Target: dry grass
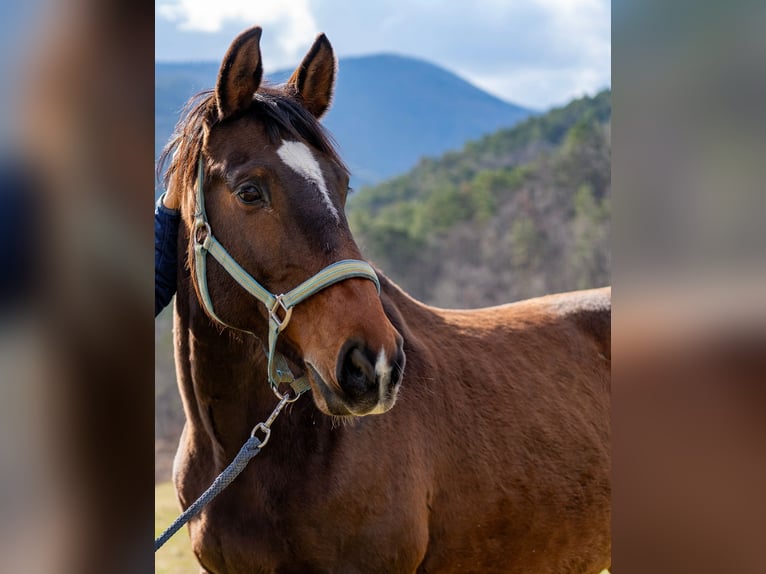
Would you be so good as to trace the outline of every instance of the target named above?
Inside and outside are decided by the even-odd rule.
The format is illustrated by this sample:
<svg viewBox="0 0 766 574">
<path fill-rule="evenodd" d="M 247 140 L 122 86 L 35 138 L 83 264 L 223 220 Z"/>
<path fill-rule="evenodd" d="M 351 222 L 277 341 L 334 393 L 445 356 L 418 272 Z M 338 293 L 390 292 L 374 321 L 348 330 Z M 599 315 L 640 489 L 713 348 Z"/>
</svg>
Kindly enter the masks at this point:
<svg viewBox="0 0 766 574">
<path fill-rule="evenodd" d="M 155 555 L 155 574 L 186 574 L 199 572 L 200 568 L 191 550 L 188 532 L 185 526 L 171 538 Z M 180 513 L 180 508 L 176 498 L 173 486 L 169 481 L 155 486 L 155 537 L 162 533 Z"/>
</svg>

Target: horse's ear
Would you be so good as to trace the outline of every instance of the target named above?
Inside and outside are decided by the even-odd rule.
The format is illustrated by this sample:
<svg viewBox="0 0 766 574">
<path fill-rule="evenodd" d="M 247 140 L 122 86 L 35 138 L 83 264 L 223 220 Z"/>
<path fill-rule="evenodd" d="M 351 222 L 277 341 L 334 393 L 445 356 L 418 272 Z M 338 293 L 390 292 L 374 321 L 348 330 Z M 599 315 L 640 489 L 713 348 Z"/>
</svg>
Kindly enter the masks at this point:
<svg viewBox="0 0 766 574">
<path fill-rule="evenodd" d="M 337 64 L 333 49 L 325 34 L 320 34 L 298 68 L 294 72 L 287 83 L 295 90 L 305 106 L 316 118 L 320 118 L 328 110 L 333 95 L 336 75 Z"/>
<path fill-rule="evenodd" d="M 261 82 L 263 71 L 259 44 L 262 31 L 261 27 L 254 27 L 245 31 L 235 38 L 227 51 L 219 71 L 215 92 L 219 118 L 222 120 L 248 108 L 251 104 L 253 96 Z"/>
</svg>

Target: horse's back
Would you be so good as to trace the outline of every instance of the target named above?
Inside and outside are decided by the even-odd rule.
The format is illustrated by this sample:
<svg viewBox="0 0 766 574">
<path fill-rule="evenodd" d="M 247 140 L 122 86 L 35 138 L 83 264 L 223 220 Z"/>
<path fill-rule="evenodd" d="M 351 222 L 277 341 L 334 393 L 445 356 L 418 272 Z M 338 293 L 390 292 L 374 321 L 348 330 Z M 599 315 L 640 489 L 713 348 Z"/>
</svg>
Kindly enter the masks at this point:
<svg viewBox="0 0 766 574">
<path fill-rule="evenodd" d="M 495 308 L 503 312 L 498 312 L 497 323 L 509 325 L 522 324 L 532 329 L 545 327 L 562 330 L 569 335 L 569 344 L 582 337 L 593 345 L 602 359 L 611 361 L 611 286 L 602 288 L 576 291 L 548 295 L 522 301 Z"/>
<path fill-rule="evenodd" d="M 604 288 L 572 292 L 549 296 L 547 298 L 553 311 L 562 317 L 573 322 L 598 345 L 606 359 L 611 360 L 611 287 L 602 287 Z"/>
<path fill-rule="evenodd" d="M 440 311 L 450 326 L 464 333 L 472 334 L 480 338 L 483 346 L 498 346 L 498 351 L 509 344 L 526 353 L 539 353 L 542 347 L 548 357 L 555 356 L 557 350 L 566 351 L 571 345 L 585 340 L 595 349 L 602 360 L 611 361 L 611 286 L 603 288 L 575 291 L 542 296 L 497 306 L 474 310 Z"/>
<path fill-rule="evenodd" d="M 529 314 L 546 315 L 563 318 L 574 319 L 584 330 L 589 332 L 596 339 L 608 338 L 610 331 L 611 309 L 611 286 L 601 288 L 566 292 L 542 296 L 500 306 L 494 309 L 506 308 L 509 316 Z"/>
</svg>

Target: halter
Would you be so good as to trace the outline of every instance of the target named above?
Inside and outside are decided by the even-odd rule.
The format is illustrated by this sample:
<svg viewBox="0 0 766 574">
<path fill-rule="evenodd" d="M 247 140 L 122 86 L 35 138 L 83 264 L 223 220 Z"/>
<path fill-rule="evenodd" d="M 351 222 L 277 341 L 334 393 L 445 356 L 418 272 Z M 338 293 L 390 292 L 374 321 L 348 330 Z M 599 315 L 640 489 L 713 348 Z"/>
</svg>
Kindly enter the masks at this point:
<svg viewBox="0 0 766 574">
<path fill-rule="evenodd" d="M 284 330 L 291 318 L 293 307 L 318 292 L 342 280 L 357 277 L 371 280 L 380 294 L 380 285 L 376 273 L 368 263 L 358 260 L 343 260 L 329 265 L 287 293 L 276 295 L 271 293 L 240 266 L 213 235 L 206 216 L 203 190 L 204 182 L 203 160 L 199 156 L 196 192 L 196 211 L 192 230 L 195 256 L 194 263 L 196 278 L 203 305 L 207 313 L 220 324 L 236 330 L 241 330 L 226 323 L 215 313 L 207 284 L 206 261 L 208 252 L 236 282 L 266 307 L 269 319 L 267 355 L 268 360 L 267 375 L 272 390 L 280 400 L 293 401 L 310 388 L 306 377 L 296 378 L 291 372 L 283 355 L 275 350 L 279 333 Z M 289 383 L 295 393 L 291 399 L 280 393 L 278 386 L 283 383 Z"/>
</svg>

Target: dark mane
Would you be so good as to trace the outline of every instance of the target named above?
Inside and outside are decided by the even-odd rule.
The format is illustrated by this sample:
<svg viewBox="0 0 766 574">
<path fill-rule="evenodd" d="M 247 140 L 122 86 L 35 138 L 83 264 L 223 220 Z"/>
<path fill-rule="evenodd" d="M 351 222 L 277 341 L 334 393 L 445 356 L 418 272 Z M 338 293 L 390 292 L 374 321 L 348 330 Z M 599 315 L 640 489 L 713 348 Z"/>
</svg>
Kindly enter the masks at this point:
<svg viewBox="0 0 766 574">
<path fill-rule="evenodd" d="M 179 177 L 183 189 L 190 189 L 196 177 L 196 165 L 203 146 L 205 129 L 210 129 L 219 122 L 214 90 L 205 90 L 193 96 L 184 107 L 173 134 L 161 153 L 157 167 L 157 177 L 166 189 L 174 176 Z M 332 137 L 312 114 L 297 100 L 278 88 L 263 88 L 254 94 L 252 103 L 246 114 L 252 115 L 263 122 L 270 139 L 274 144 L 287 137 L 305 142 L 312 147 L 327 155 L 343 169 L 348 170 L 338 153 Z M 223 121 L 236 121 L 237 118 L 231 118 Z"/>
</svg>

